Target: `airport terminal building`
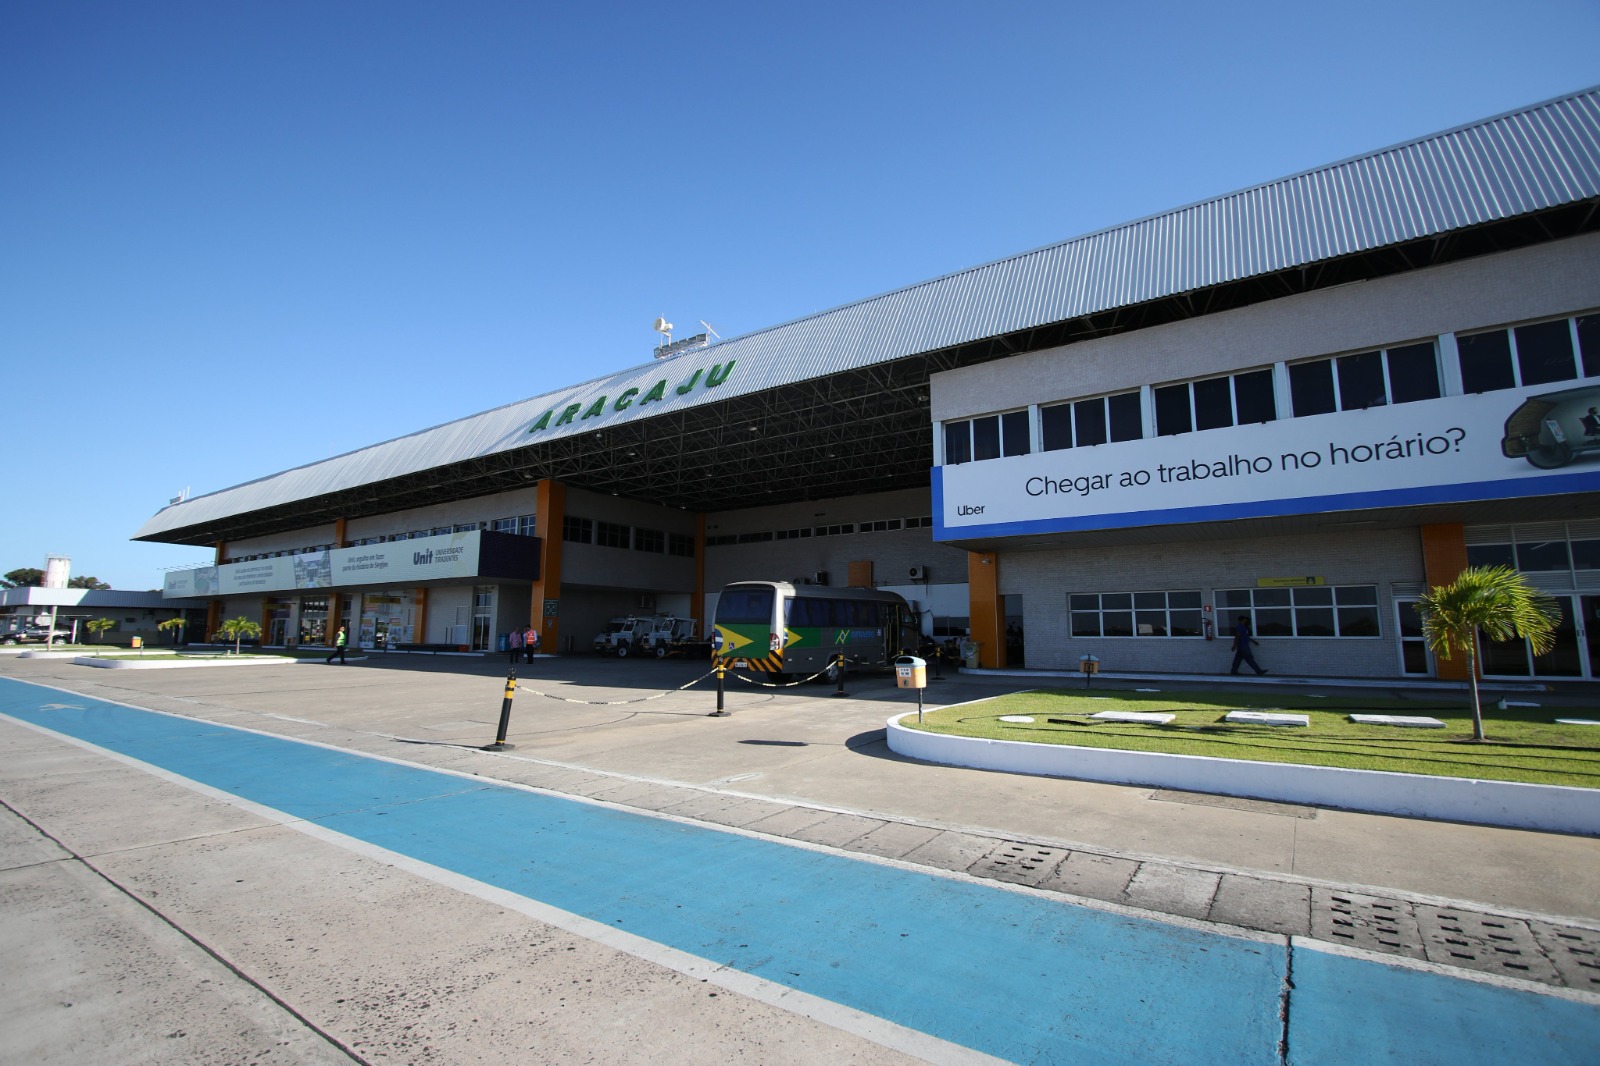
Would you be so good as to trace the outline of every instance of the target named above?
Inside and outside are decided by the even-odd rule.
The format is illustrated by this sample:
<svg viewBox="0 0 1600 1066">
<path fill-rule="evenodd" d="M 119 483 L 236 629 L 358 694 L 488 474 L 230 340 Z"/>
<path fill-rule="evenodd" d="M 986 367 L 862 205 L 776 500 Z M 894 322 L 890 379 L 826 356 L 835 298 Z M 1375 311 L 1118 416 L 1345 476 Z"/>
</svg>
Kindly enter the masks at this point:
<svg viewBox="0 0 1600 1066">
<path fill-rule="evenodd" d="M 1433 661 L 1413 611 L 1418 594 L 1476 562 L 1513 564 L 1559 601 L 1565 620 L 1556 649 L 1541 657 L 1510 643 L 1485 649 L 1488 676 L 1600 678 L 1600 87 L 885 294 L 736 339 L 675 344 L 650 363 L 170 506 L 146 522 L 134 539 L 215 546 L 215 565 L 168 574 L 165 596 L 208 601 L 211 625 L 239 613 L 261 621 L 268 643 L 322 644 L 343 624 L 361 646 L 492 649 L 500 633 L 533 622 L 549 651 L 583 651 L 608 617 L 649 612 L 710 619 L 723 584 L 747 578 L 875 587 L 901 593 L 936 638 L 971 635 L 983 665 L 1072 670 L 1088 654 L 1109 670 L 1219 673 L 1229 668 L 1228 632 L 1242 615 L 1259 638 L 1258 659 L 1276 674 L 1333 677 L 1464 677 L 1463 661 Z"/>
</svg>

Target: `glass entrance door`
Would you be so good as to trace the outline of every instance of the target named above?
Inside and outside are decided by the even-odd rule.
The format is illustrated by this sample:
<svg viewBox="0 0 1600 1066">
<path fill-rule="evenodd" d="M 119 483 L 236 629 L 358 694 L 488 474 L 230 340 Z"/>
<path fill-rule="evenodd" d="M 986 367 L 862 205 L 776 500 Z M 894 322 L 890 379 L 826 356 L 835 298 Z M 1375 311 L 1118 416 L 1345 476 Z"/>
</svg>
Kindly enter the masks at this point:
<svg viewBox="0 0 1600 1066">
<path fill-rule="evenodd" d="M 1482 642 L 1483 672 L 1484 676 L 1566 678 L 1593 677 L 1600 662 L 1600 643 L 1592 644 L 1586 620 L 1596 620 L 1595 628 L 1600 628 L 1600 597 L 1564 595 L 1554 596 L 1560 615 L 1553 647 L 1543 655 L 1535 656 L 1526 641 Z"/>
<path fill-rule="evenodd" d="M 1405 676 L 1431 676 L 1433 672 L 1433 662 L 1424 637 L 1421 617 L 1417 609 L 1418 600 L 1412 598 L 1397 598 L 1395 602 L 1397 614 L 1398 630 L 1400 635 L 1401 669 Z"/>
</svg>

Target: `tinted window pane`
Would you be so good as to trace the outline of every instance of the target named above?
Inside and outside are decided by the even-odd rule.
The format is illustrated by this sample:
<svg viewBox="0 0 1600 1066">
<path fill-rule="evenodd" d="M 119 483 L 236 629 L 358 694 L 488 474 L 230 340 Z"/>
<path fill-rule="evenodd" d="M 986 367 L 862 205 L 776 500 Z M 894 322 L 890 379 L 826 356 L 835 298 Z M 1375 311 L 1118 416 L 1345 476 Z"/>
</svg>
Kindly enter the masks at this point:
<svg viewBox="0 0 1600 1066">
<path fill-rule="evenodd" d="M 1336 361 L 1341 410 L 1354 410 L 1384 405 L 1386 401 L 1386 392 L 1384 384 L 1381 352 L 1372 352 L 1339 357 Z"/>
<path fill-rule="evenodd" d="M 1600 315 L 1580 316 L 1576 321 L 1581 354 L 1582 372 L 1585 377 L 1600 375 Z"/>
<path fill-rule="evenodd" d="M 1257 607 L 1274 606 L 1288 606 L 1291 601 L 1291 591 L 1286 588 L 1259 588 L 1254 591 L 1254 601 Z"/>
<path fill-rule="evenodd" d="M 1377 608 L 1373 606 L 1341 607 L 1338 610 L 1339 635 L 1346 637 L 1375 637 L 1379 635 Z"/>
<path fill-rule="evenodd" d="M 769 624 L 773 617 L 774 593 L 773 589 L 730 589 L 723 593 L 717 602 L 716 621 L 723 624 L 738 623 Z"/>
<path fill-rule="evenodd" d="M 1433 343 L 1424 343 L 1392 349 L 1387 352 L 1391 402 L 1396 404 L 1440 397 L 1441 390 Z"/>
<path fill-rule="evenodd" d="M 1098 596 L 1094 594 L 1074 594 L 1069 597 L 1069 608 L 1074 611 L 1098 611 L 1099 603 Z"/>
<path fill-rule="evenodd" d="M 1075 443 L 1080 447 L 1101 444 L 1107 442 L 1107 431 L 1104 399 L 1097 399 L 1079 402 L 1073 405 L 1075 418 Z"/>
<path fill-rule="evenodd" d="M 1296 364 L 1289 367 L 1291 400 L 1295 417 L 1302 417 L 1336 411 L 1332 366 L 1330 359 L 1316 362 Z"/>
<path fill-rule="evenodd" d="M 1259 423 L 1275 420 L 1276 414 L 1272 370 L 1262 370 L 1235 376 L 1233 380 L 1235 394 L 1237 423 L 1242 424 Z"/>
<path fill-rule="evenodd" d="M 1460 366 L 1464 393 L 1478 393 L 1511 388 L 1516 384 L 1511 362 L 1508 334 L 1504 331 L 1457 337 Z"/>
<path fill-rule="evenodd" d="M 1256 636 L 1292 636 L 1291 611 L 1287 609 L 1256 610 L 1254 631 Z"/>
<path fill-rule="evenodd" d="M 1468 545 L 1467 550 L 1467 561 L 1469 566 L 1476 567 L 1501 566 L 1515 568 L 1515 560 L 1511 544 L 1496 544 L 1492 545 Z"/>
<path fill-rule="evenodd" d="M 1518 569 L 1524 571 L 1560 571 L 1569 569 L 1569 561 L 1566 541 L 1558 541 L 1519 543 L 1515 546 Z"/>
<path fill-rule="evenodd" d="M 1110 440 L 1117 441 L 1140 439 L 1143 435 L 1140 393 L 1132 392 L 1108 397 Z M 1600 361 L 1600 353 L 1597 353 L 1597 361 Z"/>
<path fill-rule="evenodd" d="M 1322 608 L 1302 608 L 1295 611 L 1298 635 L 1304 637 L 1330 637 L 1335 635 L 1333 612 L 1332 608 Z"/>
<path fill-rule="evenodd" d="M 1041 407 L 1041 445 L 1043 450 L 1058 450 L 1072 447 L 1071 419 L 1072 405 L 1068 404 Z"/>
<path fill-rule="evenodd" d="M 973 434 L 973 460 L 984 460 L 996 458 L 1000 456 L 999 420 L 996 415 L 972 420 Z"/>
<path fill-rule="evenodd" d="M 1099 616 L 1098 612 L 1073 612 L 1071 616 L 1072 636 L 1077 637 L 1100 636 Z"/>
<path fill-rule="evenodd" d="M 1106 610 L 1117 609 L 1126 610 L 1130 608 L 1132 604 L 1131 594 L 1122 593 L 1116 594 L 1108 593 L 1102 595 L 1102 605 Z"/>
<path fill-rule="evenodd" d="M 1233 426 L 1233 419 L 1230 378 L 1214 378 L 1193 383 L 1195 415 L 1195 429 L 1202 430 Z"/>
<path fill-rule="evenodd" d="M 1241 608 L 1249 608 L 1252 602 L 1249 590 L 1225 590 L 1218 594 L 1222 607 L 1230 609 Z"/>
<path fill-rule="evenodd" d="M 1166 594 L 1162 592 L 1144 592 L 1134 594 L 1134 603 L 1136 608 L 1147 609 L 1166 609 Z"/>
<path fill-rule="evenodd" d="M 1173 610 L 1170 615 L 1170 636 L 1201 636 L 1201 612 L 1197 610 Z"/>
<path fill-rule="evenodd" d="M 1173 592 L 1168 594 L 1169 605 L 1172 609 L 1187 608 L 1198 609 L 1201 604 L 1200 592 Z"/>
<path fill-rule="evenodd" d="M 1324 585 L 1320 587 L 1305 587 L 1294 589 L 1292 598 L 1295 606 L 1316 606 L 1331 605 L 1333 601 L 1333 589 Z"/>
<path fill-rule="evenodd" d="M 1030 445 L 1028 419 L 1028 411 L 1016 411 L 1001 416 L 1004 454 L 1010 456 L 1030 454 Z"/>
<path fill-rule="evenodd" d="M 1377 604 L 1376 586 L 1345 586 L 1337 589 L 1337 599 L 1340 606 L 1363 605 L 1373 605 Z"/>
<path fill-rule="evenodd" d="M 1166 611 L 1140 611 L 1136 613 L 1137 634 L 1141 636 L 1166 636 Z"/>
<path fill-rule="evenodd" d="M 1575 540 L 1570 543 L 1574 570 L 1587 570 L 1600 569 L 1600 540 Z"/>
<path fill-rule="evenodd" d="M 1161 387 L 1154 390 L 1155 410 L 1158 435 L 1171 435 L 1190 431 L 1192 427 L 1189 405 L 1189 388 L 1187 384 Z"/>
<path fill-rule="evenodd" d="M 1560 320 L 1515 328 L 1518 361 L 1523 385 L 1532 385 L 1573 379 L 1576 375 L 1568 320 Z"/>
<path fill-rule="evenodd" d="M 1122 611 L 1116 612 L 1108 611 L 1103 614 L 1103 636 L 1133 636 L 1132 612 Z"/>
<path fill-rule="evenodd" d="M 964 421 L 945 423 L 945 453 L 944 457 L 946 465 L 953 465 L 971 461 L 970 423 Z"/>
</svg>

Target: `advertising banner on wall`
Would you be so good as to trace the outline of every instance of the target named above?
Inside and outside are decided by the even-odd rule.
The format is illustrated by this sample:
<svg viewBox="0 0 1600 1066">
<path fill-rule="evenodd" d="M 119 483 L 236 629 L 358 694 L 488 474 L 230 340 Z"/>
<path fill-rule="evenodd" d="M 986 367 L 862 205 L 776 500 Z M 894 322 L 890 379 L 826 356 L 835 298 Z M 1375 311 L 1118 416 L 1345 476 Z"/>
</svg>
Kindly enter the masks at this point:
<svg viewBox="0 0 1600 1066">
<path fill-rule="evenodd" d="M 945 466 L 933 470 L 935 541 L 1225 520 L 1600 490 L 1600 378 L 1566 387 L 1538 386 L 1423 401 Z"/>
<path fill-rule="evenodd" d="M 169 572 L 164 581 L 163 598 L 215 596 L 307 589 L 473 578 L 479 574 L 481 532 L 469 531 L 351 548 L 334 549 L 273 558 Z"/>
</svg>

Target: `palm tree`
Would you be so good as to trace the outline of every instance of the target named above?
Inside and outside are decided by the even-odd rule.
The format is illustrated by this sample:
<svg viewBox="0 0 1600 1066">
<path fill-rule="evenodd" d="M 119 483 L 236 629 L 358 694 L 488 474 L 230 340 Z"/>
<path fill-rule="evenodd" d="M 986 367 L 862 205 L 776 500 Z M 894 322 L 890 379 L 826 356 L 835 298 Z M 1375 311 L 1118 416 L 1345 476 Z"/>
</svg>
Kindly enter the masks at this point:
<svg viewBox="0 0 1600 1066">
<path fill-rule="evenodd" d="M 116 625 L 115 620 L 108 618 L 101 618 L 91 620 L 86 623 L 86 628 L 92 632 L 97 640 L 103 639 L 105 633 Z"/>
<path fill-rule="evenodd" d="M 187 619 L 181 616 L 176 616 L 158 623 L 157 628 L 161 631 L 175 631 L 174 646 L 182 642 L 184 628 L 187 624 Z"/>
<path fill-rule="evenodd" d="M 235 643 L 235 654 L 241 654 L 240 643 L 244 638 L 258 638 L 262 631 L 260 625 L 244 616 L 240 616 L 223 621 L 217 633 L 226 639 L 232 639 Z"/>
<path fill-rule="evenodd" d="M 1451 583 L 1431 588 L 1418 601 L 1425 639 L 1432 652 L 1448 660 L 1455 649 L 1466 651 L 1471 688 L 1475 741 L 1485 741 L 1478 684 L 1479 633 L 1494 641 L 1526 639 L 1537 656 L 1551 649 L 1561 613 L 1554 599 L 1532 588 L 1518 571 L 1506 566 L 1486 567 L 1467 567 Z"/>
</svg>

